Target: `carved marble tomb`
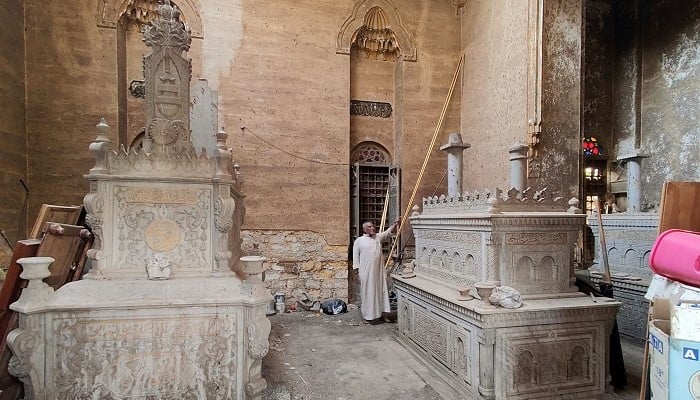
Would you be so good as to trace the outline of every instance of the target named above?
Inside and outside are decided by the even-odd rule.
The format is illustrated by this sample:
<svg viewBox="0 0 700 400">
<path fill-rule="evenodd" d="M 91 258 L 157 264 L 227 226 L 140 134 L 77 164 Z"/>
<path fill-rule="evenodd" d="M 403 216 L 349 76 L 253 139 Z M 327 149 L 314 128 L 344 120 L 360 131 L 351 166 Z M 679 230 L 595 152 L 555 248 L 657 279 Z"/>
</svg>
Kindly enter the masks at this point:
<svg viewBox="0 0 700 400">
<path fill-rule="evenodd" d="M 177 21 L 176 11 L 167 1 L 159 7 L 159 19 L 144 31 L 144 41 L 152 50 L 144 59 L 147 129 L 142 150 L 113 150 L 104 121 L 98 125 L 98 136 L 89 147 L 97 162 L 87 176 L 91 190 L 84 198 L 88 221 L 97 239 L 88 255 L 93 267 L 83 280 L 67 284 L 57 291 L 42 287 L 41 274 L 29 276 L 31 288 L 11 307 L 20 314 L 19 326 L 7 339 L 13 353 L 10 370 L 25 384 L 26 399 L 258 399 L 266 384 L 260 372 L 262 357 L 267 353 L 270 324 L 265 313 L 270 298 L 261 281 L 262 257 L 242 257 L 247 274 L 242 280 L 232 271 L 240 255 L 239 236 L 243 213 L 242 196 L 225 133 L 218 132 L 215 153 L 197 155 L 190 140 L 189 101 L 191 62 L 183 55 L 189 48 L 191 39 L 183 24 Z"/>
<path fill-rule="evenodd" d="M 576 206 L 579 202 L 572 198 L 569 209 L 544 191 L 532 194 L 512 188 L 506 195 L 499 190 L 443 196 L 423 199 L 422 214 L 416 209 L 410 219 L 415 238 L 416 254 L 414 273 L 394 275 L 394 287 L 398 297 L 399 339 L 420 357 L 428 361 L 445 380 L 463 393 L 465 399 L 601 399 L 607 388 L 608 339 L 619 304 L 611 299 L 592 299 L 576 291 L 573 273 L 574 243 L 585 224 L 586 216 Z M 521 293 L 523 305 L 515 310 L 491 305 L 482 289 L 489 290 L 496 286 L 510 286 Z M 469 287 L 477 289 L 484 300 L 464 295 Z M 512 162 L 524 162 L 523 157 L 511 157 Z"/>
</svg>

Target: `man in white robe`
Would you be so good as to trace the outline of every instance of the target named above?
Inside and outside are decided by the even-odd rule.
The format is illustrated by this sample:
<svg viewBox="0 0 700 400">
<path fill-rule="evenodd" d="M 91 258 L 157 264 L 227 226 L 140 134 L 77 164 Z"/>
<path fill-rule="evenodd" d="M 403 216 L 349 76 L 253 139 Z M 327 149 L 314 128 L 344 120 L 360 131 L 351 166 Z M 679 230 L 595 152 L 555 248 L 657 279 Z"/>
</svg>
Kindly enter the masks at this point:
<svg viewBox="0 0 700 400">
<path fill-rule="evenodd" d="M 362 226 L 364 235 L 355 240 L 353 248 L 353 269 L 359 269 L 359 275 L 361 287 L 360 293 L 361 303 L 361 312 L 364 319 L 370 323 L 378 323 L 383 312 L 390 312 L 390 306 L 381 243 L 389 238 L 391 233 L 395 231 L 399 224 L 398 220 L 386 230 L 380 233 L 376 233 L 376 229 L 373 223 L 369 221 L 365 221 Z"/>
</svg>

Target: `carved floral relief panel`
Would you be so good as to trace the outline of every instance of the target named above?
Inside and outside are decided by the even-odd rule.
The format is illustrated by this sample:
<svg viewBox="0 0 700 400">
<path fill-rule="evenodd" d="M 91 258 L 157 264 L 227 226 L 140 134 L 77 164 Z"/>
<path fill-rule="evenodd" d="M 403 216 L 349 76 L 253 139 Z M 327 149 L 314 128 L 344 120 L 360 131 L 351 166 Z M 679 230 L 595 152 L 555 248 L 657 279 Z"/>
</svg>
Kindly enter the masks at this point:
<svg viewBox="0 0 700 400">
<path fill-rule="evenodd" d="M 165 259 L 174 270 L 209 270 L 211 249 L 211 188 L 169 190 L 138 187 L 116 186 L 113 190 L 114 195 L 113 212 L 116 230 L 114 239 L 114 246 L 117 253 L 116 259 L 121 271 L 127 270 L 144 271 L 147 263 L 155 258 Z"/>
<path fill-rule="evenodd" d="M 146 399 L 165 398 L 230 399 L 236 397 L 236 359 L 238 351 L 236 347 L 236 315 L 217 315 L 143 318 L 85 319 L 77 318 L 57 319 L 53 321 L 53 331 L 58 332 L 53 353 L 53 384 L 57 400 L 91 399 Z"/>
<path fill-rule="evenodd" d="M 414 306 L 413 309 L 414 313 L 413 316 L 414 320 L 413 331 L 413 340 L 422 347 L 426 349 L 445 365 L 449 368 L 451 365 L 451 354 L 448 350 L 448 333 L 449 325 L 446 321 L 438 319 L 439 317 L 430 314 L 426 311 Z"/>
</svg>

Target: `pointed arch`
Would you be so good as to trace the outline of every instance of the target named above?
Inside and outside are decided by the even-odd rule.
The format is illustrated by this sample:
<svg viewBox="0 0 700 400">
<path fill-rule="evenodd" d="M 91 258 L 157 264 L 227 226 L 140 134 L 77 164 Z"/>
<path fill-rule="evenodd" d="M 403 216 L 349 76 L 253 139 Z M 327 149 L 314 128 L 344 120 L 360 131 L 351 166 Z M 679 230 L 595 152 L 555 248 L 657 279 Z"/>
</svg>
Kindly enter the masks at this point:
<svg viewBox="0 0 700 400">
<path fill-rule="evenodd" d="M 351 153 L 351 163 L 378 164 L 388 165 L 391 164 L 391 159 L 388 151 L 381 144 L 370 141 L 367 141 L 357 144 Z"/>
<path fill-rule="evenodd" d="M 336 53 L 341 54 L 350 54 L 352 43 L 356 32 L 364 26 L 364 18 L 368 11 L 376 7 L 381 8 L 387 20 L 389 26 L 395 35 L 398 45 L 401 50 L 402 59 L 406 61 L 416 61 L 417 57 L 417 53 L 414 35 L 406 28 L 401 19 L 398 8 L 392 0 L 362 0 L 355 4 L 350 16 L 344 22 L 338 34 L 336 46 Z"/>
<path fill-rule="evenodd" d="M 130 6 L 136 3 L 158 3 L 158 0 L 125 0 L 121 1 L 98 0 L 97 11 L 96 15 L 97 19 L 97 26 L 108 28 L 116 28 L 120 17 Z M 198 8 L 193 0 L 173 0 L 181 12 L 182 20 L 191 31 L 191 37 L 200 39 L 204 37 L 202 20 Z"/>
</svg>

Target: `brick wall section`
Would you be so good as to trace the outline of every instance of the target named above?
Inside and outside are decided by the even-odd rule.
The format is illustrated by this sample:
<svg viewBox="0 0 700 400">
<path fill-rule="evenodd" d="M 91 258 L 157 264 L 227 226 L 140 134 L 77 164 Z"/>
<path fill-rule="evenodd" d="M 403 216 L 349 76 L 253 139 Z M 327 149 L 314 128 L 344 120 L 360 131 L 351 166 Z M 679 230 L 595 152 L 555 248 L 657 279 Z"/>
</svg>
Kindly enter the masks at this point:
<svg viewBox="0 0 700 400">
<path fill-rule="evenodd" d="M 24 31 L 24 8 L 22 0 L 7 0 L 0 4 L 0 71 L 0 145 L 0 171 L 0 211 L 0 228 L 12 243 L 17 239 L 23 239 L 26 233 L 26 215 L 22 213 L 25 197 L 24 189 L 18 179 L 26 180 L 26 159 L 27 153 L 25 123 Z M 4 239 L 0 237 L 0 265 L 8 266 L 11 251 Z"/>
<path fill-rule="evenodd" d="M 287 304 L 293 304 L 297 300 L 303 298 L 302 293 L 321 300 L 332 298 L 338 298 L 348 301 L 348 275 L 347 246 L 329 246 L 323 236 L 317 233 L 306 231 L 285 231 L 247 230 L 242 232 L 242 251 L 249 255 L 254 248 L 253 244 L 258 244 L 258 250 L 262 256 L 266 257 L 267 270 L 265 276 L 266 287 L 272 292 L 285 292 Z"/>
</svg>

